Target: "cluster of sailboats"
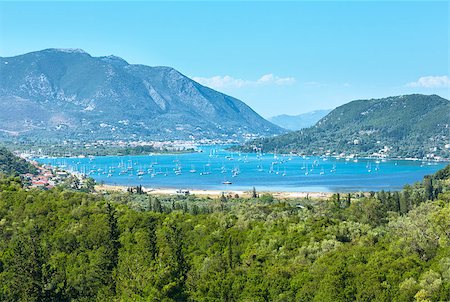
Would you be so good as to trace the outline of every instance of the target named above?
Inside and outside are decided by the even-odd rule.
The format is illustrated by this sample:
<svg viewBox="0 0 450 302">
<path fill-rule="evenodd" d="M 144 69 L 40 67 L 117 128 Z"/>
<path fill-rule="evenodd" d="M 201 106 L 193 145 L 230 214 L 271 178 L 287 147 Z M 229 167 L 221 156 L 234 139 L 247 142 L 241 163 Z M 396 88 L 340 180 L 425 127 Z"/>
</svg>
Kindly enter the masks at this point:
<svg viewBox="0 0 450 302">
<path fill-rule="evenodd" d="M 211 149 L 207 159 L 205 155 L 202 161 L 200 158 L 194 159 L 195 164 L 191 164 L 183 165 L 178 156 L 170 157 L 171 161 L 164 160 L 160 163 L 157 156 L 142 157 L 131 159 L 121 158 L 117 158 L 116 164 L 102 164 L 100 160 L 97 164 L 96 157 L 90 157 L 88 163 L 86 160 L 68 163 L 69 159 L 55 159 L 60 161 L 52 164 L 67 170 L 91 176 L 100 176 L 109 178 L 118 175 L 120 176 L 137 177 L 141 179 L 147 176 L 153 178 L 159 176 L 165 177 L 172 175 L 179 176 L 184 174 L 206 176 L 213 174 L 223 174 L 223 184 L 231 184 L 231 178 L 237 178 L 241 173 L 241 164 L 246 172 L 255 172 L 286 176 L 289 174 L 294 175 L 324 175 L 330 173 L 336 173 L 337 169 L 336 163 L 339 159 L 332 163 L 327 164 L 329 157 L 316 157 L 310 158 L 305 156 L 301 157 L 300 164 L 297 160 L 293 161 L 293 155 L 284 155 L 280 156 L 276 154 L 270 155 L 259 153 L 249 159 L 249 155 L 242 155 L 238 153 L 219 154 L 215 149 Z M 369 173 L 379 171 L 381 160 L 367 160 L 365 168 Z M 351 160 L 357 164 L 358 158 L 345 158 L 343 164 L 347 164 Z M 198 171 L 195 165 L 203 166 Z M 189 160 L 185 156 L 184 161 Z M 185 168 L 187 166 L 191 168 Z"/>
</svg>

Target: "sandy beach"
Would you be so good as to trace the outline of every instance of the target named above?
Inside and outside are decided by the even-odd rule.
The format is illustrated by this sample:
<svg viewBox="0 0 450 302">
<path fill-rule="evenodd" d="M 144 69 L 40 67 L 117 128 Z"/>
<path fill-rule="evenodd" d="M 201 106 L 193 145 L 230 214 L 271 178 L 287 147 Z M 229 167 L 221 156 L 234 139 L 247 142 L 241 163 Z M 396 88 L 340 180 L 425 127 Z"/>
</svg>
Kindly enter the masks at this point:
<svg viewBox="0 0 450 302">
<path fill-rule="evenodd" d="M 326 199 L 332 196 L 333 193 L 327 192 L 273 192 L 257 191 L 258 194 L 270 193 L 277 198 L 305 198 Z M 252 191 L 232 190 L 209 190 L 191 189 L 187 189 L 191 195 L 197 195 L 205 197 L 219 197 L 223 193 L 227 195 L 231 194 L 233 196 L 237 194 L 241 197 L 251 197 Z M 147 194 L 154 195 L 176 195 L 178 189 L 174 188 L 153 188 L 143 187 L 143 189 Z M 98 192 L 126 192 L 128 187 L 127 186 L 109 185 L 104 185 L 96 185 L 94 189 Z"/>
</svg>

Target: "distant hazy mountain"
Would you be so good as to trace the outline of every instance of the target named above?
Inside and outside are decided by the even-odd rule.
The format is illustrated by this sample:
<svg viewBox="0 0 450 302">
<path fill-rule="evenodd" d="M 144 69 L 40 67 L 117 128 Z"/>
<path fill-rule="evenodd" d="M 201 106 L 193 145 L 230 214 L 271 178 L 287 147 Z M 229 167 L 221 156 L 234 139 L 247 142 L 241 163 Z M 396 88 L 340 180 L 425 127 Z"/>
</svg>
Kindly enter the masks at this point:
<svg viewBox="0 0 450 302">
<path fill-rule="evenodd" d="M 116 56 L 93 57 L 82 50 L 72 49 L 47 49 L 13 57 L 0 58 L 0 129 L 0 135 L 49 139 L 62 138 L 97 139 L 139 139 L 230 138 L 241 138 L 249 134 L 266 135 L 281 133 L 282 129 L 265 120 L 241 101 L 199 84 L 170 67 L 153 67 L 129 64 L 124 60 Z"/>
<path fill-rule="evenodd" d="M 386 154 L 390 156 L 413 157 L 420 157 L 435 155 L 450 158 L 450 103 L 447 99 L 434 95 L 425 95 L 415 94 L 377 99 L 352 101 L 333 110 L 312 127 L 272 138 L 263 139 L 250 142 L 243 147 L 244 150 L 251 150 L 255 147 L 262 147 L 264 151 L 295 152 L 306 154 L 344 153 L 348 155 L 352 153 L 361 155 Z"/>
<path fill-rule="evenodd" d="M 268 120 L 277 125 L 283 128 L 290 130 L 298 130 L 310 127 L 314 125 L 322 118 L 328 114 L 331 110 L 318 110 L 305 113 L 297 115 L 287 115 L 285 114 L 272 117 L 268 119 Z"/>
</svg>

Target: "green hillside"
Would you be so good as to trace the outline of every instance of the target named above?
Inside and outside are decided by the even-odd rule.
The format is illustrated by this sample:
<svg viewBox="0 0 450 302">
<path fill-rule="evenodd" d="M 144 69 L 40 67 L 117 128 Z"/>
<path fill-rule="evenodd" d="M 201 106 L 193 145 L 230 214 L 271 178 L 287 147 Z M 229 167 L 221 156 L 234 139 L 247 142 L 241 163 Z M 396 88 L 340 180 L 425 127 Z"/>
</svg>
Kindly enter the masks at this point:
<svg viewBox="0 0 450 302">
<path fill-rule="evenodd" d="M 20 174 L 31 173 L 35 173 L 36 169 L 30 164 L 24 160 L 16 156 L 6 149 L 7 148 L 0 147 L 0 173 L 8 175 Z"/>
<path fill-rule="evenodd" d="M 380 99 L 362 100 L 356 100 L 336 108 L 312 127 L 272 138 L 260 139 L 249 143 L 242 148 L 246 150 L 252 150 L 256 147 L 262 148 L 263 152 L 277 151 L 282 152 L 295 152 L 303 154 L 338 154 L 342 153 L 364 155 L 385 154 L 391 157 L 416 157 L 421 158 L 430 154 L 446 158 L 450 158 L 448 146 L 450 142 L 450 101 L 435 95 L 425 95 L 415 94 Z"/>
</svg>

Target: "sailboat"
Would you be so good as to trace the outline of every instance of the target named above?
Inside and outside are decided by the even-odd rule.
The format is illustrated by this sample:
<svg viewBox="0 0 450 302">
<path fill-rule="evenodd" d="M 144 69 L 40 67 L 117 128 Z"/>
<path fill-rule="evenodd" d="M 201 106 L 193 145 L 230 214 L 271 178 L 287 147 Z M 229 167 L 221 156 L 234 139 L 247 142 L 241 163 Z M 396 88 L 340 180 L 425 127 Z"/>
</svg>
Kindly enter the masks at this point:
<svg viewBox="0 0 450 302">
<path fill-rule="evenodd" d="M 240 170 L 239 165 L 237 165 L 232 169 L 231 173 L 232 171 L 233 177 L 234 177 L 240 174 Z"/>
<path fill-rule="evenodd" d="M 145 173 L 143 169 L 142 170 L 142 166 L 141 166 L 137 173 L 138 176 L 142 176 L 146 174 Z"/>
<path fill-rule="evenodd" d="M 379 171 L 380 167 L 379 169 L 379 163 L 376 163 L 375 171 Z"/>
<path fill-rule="evenodd" d="M 262 164 L 261 164 L 256 167 L 258 168 L 257 171 L 259 172 L 263 172 L 263 168 Z"/>
<path fill-rule="evenodd" d="M 336 172 L 336 164 L 333 164 L 332 169 L 329 171 L 332 173 Z"/>
<path fill-rule="evenodd" d="M 175 175 L 180 175 L 182 174 L 182 170 L 181 165 L 180 163 L 177 163 L 174 169 Z"/>
<path fill-rule="evenodd" d="M 127 170 L 130 171 L 134 170 L 133 169 L 133 164 L 132 160 L 127 161 L 129 162 L 128 167 L 127 165 Z"/>
<path fill-rule="evenodd" d="M 202 171 L 200 174 L 201 175 L 207 175 L 211 174 L 211 169 L 210 165 L 206 164 L 204 167 L 203 173 Z M 207 172 L 206 167 L 210 167 L 209 168 Z"/>
</svg>

